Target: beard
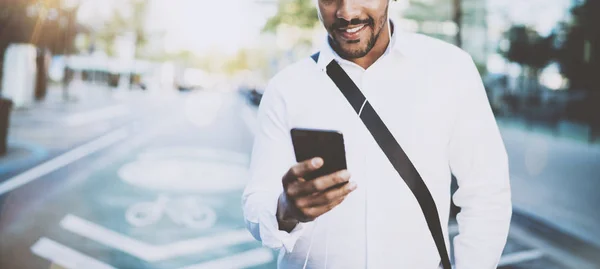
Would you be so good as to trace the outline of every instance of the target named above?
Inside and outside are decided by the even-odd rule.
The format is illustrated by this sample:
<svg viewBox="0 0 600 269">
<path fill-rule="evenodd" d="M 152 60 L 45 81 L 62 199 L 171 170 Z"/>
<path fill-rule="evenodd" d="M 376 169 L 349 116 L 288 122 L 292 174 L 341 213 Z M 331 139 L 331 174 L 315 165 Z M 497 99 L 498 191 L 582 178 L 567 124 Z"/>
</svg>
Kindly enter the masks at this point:
<svg viewBox="0 0 600 269">
<path fill-rule="evenodd" d="M 332 47 L 342 58 L 349 59 L 355 59 L 364 57 L 370 52 L 377 42 L 384 27 L 387 16 L 387 7 L 386 12 L 378 19 L 376 24 L 374 18 L 370 17 L 366 19 L 355 19 L 348 21 L 340 18 L 333 23 L 328 29 L 330 34 L 329 38 L 329 42 Z M 359 25 L 364 23 L 366 27 L 370 27 L 372 30 L 366 41 L 360 40 L 345 41 L 335 34 L 336 30 L 350 25 Z M 341 43 L 352 44 L 365 43 L 357 48 L 347 48 Z M 378 29 L 375 29 L 376 25 Z"/>
</svg>

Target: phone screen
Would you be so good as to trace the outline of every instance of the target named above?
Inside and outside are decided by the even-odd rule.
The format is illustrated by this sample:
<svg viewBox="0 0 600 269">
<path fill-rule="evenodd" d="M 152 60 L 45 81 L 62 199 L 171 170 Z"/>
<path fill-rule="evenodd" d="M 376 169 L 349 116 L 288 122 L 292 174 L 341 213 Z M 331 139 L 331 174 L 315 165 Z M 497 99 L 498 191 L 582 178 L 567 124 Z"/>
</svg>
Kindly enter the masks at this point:
<svg viewBox="0 0 600 269">
<path fill-rule="evenodd" d="M 313 179 L 342 170 L 347 169 L 343 134 L 337 131 L 329 130 L 295 128 L 291 130 L 293 144 L 297 163 L 316 157 L 320 157 L 325 161 L 321 168 L 306 176 L 306 179 Z"/>
</svg>

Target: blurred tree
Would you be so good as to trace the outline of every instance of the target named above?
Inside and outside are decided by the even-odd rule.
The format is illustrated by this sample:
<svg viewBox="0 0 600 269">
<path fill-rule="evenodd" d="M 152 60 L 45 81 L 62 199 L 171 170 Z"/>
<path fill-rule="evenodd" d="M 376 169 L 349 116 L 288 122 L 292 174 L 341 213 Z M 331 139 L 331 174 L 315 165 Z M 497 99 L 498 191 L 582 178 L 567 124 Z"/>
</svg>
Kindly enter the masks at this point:
<svg viewBox="0 0 600 269">
<path fill-rule="evenodd" d="M 235 56 L 231 57 L 226 63 L 224 67 L 224 71 L 228 74 L 233 74 L 237 71 L 242 70 L 246 70 L 250 68 L 249 59 L 249 51 L 246 49 L 240 49 Z"/>
<path fill-rule="evenodd" d="M 285 24 L 302 28 L 307 28 L 312 29 L 319 20 L 318 17 L 318 12 L 312 0 L 280 0 L 278 3 L 278 10 L 276 14 L 268 20 L 263 29 L 266 32 L 275 32 L 280 24 Z"/>
<path fill-rule="evenodd" d="M 563 43 L 558 48 L 557 59 L 561 66 L 562 73 L 569 79 L 571 88 L 600 91 L 600 27 L 600 1 L 594 0 L 587 0 L 578 5 L 574 6 L 571 11 L 572 15 L 572 20 L 570 25 L 566 27 L 566 38 Z"/>
<path fill-rule="evenodd" d="M 30 43 L 42 48 L 48 48 L 54 53 L 74 52 L 73 42 L 77 33 L 84 30 L 76 21 L 75 15 L 77 11 L 77 6 L 69 7 L 65 6 L 61 0 L 47 0 L 43 1 L 25 0 L 16 1 L 0 0 L 0 48 L 3 52 L 10 43 Z"/>
<path fill-rule="evenodd" d="M 226 61 L 224 68 L 225 73 L 232 75 L 239 71 L 260 70 L 266 70 L 268 67 L 268 63 L 266 54 L 263 48 L 245 48 L 240 50 L 234 55 L 229 57 Z"/>
<path fill-rule="evenodd" d="M 559 25 L 557 30 L 559 37 L 563 36 L 565 38 L 558 38 L 557 46 L 557 59 L 560 64 L 562 73 L 569 79 L 570 89 L 577 90 L 586 90 L 585 98 L 579 101 L 570 102 L 567 106 L 567 117 L 572 120 L 590 124 L 590 139 L 592 142 L 600 129 L 600 82 L 600 27 L 600 1 L 596 0 L 577 1 L 579 2 L 571 9 L 572 19 L 567 25 Z"/>
<path fill-rule="evenodd" d="M 529 77 L 533 84 L 530 88 L 536 91 L 540 91 L 540 85 L 538 79 L 542 70 L 550 63 L 554 56 L 554 52 L 552 49 L 552 36 L 544 37 L 540 36 L 537 32 L 532 32 L 532 40 L 530 44 L 530 53 L 527 58 L 526 63 L 529 68 Z"/>
<path fill-rule="evenodd" d="M 148 41 L 148 33 L 145 28 L 145 24 L 147 16 L 149 9 L 149 4 L 148 6 L 149 1 L 143 0 L 133 0 L 132 3 L 133 10 L 132 15 L 130 21 L 130 26 L 135 34 L 136 38 L 136 43 L 139 49 L 145 47 Z M 140 51 L 138 48 L 137 52 L 139 55 Z"/>
<path fill-rule="evenodd" d="M 462 20 L 462 1 L 460 0 L 453 0 L 453 20 L 456 25 L 457 25 L 457 30 L 458 28 L 455 38 L 455 43 L 458 47 L 462 47 L 462 36 L 461 32 Z"/>
<path fill-rule="evenodd" d="M 78 5 L 68 5 L 64 0 L 20 0 L 16 1 L 12 0 L 0 0 L 0 77 L 2 73 L 2 65 L 6 48 L 12 43 L 27 43 L 35 45 L 42 49 L 47 49 L 54 54 L 69 54 L 74 52 L 74 41 L 77 33 L 86 31 L 76 20 Z"/>
<path fill-rule="evenodd" d="M 123 8 L 115 9 L 112 16 L 96 34 L 96 38 L 102 45 L 106 51 L 107 55 L 111 56 L 115 56 L 115 42 L 118 37 L 132 31 L 135 35 L 136 45 L 136 57 L 143 56 L 143 50 L 147 43 L 149 34 L 146 30 L 145 25 L 149 8 L 149 2 L 144 0 L 126 0 L 128 1 L 123 1 L 127 8 Z"/>
<path fill-rule="evenodd" d="M 505 58 L 512 62 L 519 64 L 522 68 L 521 79 L 521 90 L 539 90 L 538 76 L 541 70 L 546 67 L 553 57 L 552 47 L 552 37 L 542 37 L 535 30 L 523 25 L 514 25 L 506 33 L 506 38 L 508 39 L 509 45 L 507 49 L 501 52 Z"/>
<path fill-rule="evenodd" d="M 524 68 L 526 64 L 527 60 L 527 56 L 529 52 L 529 39 L 527 34 L 528 30 L 526 26 L 520 25 L 515 25 L 508 30 L 505 35 L 509 42 L 509 46 L 505 50 L 501 51 L 504 57 L 511 62 L 516 63 L 520 65 Z M 521 81 L 520 86 L 521 88 L 525 88 L 525 79 L 524 72 L 522 72 L 520 77 Z"/>
</svg>

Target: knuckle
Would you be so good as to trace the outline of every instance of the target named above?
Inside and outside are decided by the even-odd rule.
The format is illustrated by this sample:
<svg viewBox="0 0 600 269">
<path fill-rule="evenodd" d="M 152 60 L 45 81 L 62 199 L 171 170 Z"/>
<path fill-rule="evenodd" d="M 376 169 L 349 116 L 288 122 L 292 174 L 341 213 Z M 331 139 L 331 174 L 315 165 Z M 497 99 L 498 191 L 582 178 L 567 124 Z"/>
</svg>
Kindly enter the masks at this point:
<svg viewBox="0 0 600 269">
<path fill-rule="evenodd" d="M 293 186 L 290 187 L 286 189 L 286 194 L 290 197 L 294 197 L 296 196 L 298 191 L 296 190 L 298 189 Z"/>
<path fill-rule="evenodd" d="M 295 204 L 297 208 L 304 208 L 308 205 L 308 201 L 305 199 L 300 199 L 296 200 Z"/>
<path fill-rule="evenodd" d="M 307 170 L 310 170 L 312 167 L 310 158 L 309 160 L 307 160 L 302 163 L 302 167 Z"/>
<path fill-rule="evenodd" d="M 317 209 L 313 208 L 311 208 L 307 210 L 307 212 L 306 216 L 310 219 L 314 219 L 318 217 L 318 213 Z"/>
<path fill-rule="evenodd" d="M 303 208 L 305 209 L 301 209 L 301 212 L 304 218 L 307 219 L 311 219 L 313 218 L 312 213 L 315 211 L 311 208 Z"/>
<path fill-rule="evenodd" d="M 335 192 L 328 192 L 325 194 L 325 198 L 329 201 L 331 201 L 335 199 L 337 195 L 336 194 Z"/>
<path fill-rule="evenodd" d="M 294 166 L 290 168 L 290 171 L 289 171 L 292 176 L 297 177 L 300 175 L 300 168 L 298 166 Z"/>
<path fill-rule="evenodd" d="M 324 185 L 322 181 L 323 180 L 314 180 L 312 185 L 315 191 L 322 191 L 324 189 Z"/>
</svg>

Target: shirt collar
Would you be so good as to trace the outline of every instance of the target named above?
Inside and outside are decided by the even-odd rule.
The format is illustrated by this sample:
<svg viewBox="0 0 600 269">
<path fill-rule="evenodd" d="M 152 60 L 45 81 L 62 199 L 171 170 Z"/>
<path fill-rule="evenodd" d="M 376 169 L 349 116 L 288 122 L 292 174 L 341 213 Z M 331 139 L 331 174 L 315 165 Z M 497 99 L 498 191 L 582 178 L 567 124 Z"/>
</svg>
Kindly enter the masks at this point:
<svg viewBox="0 0 600 269">
<path fill-rule="evenodd" d="M 328 64 L 333 60 L 335 60 L 339 63 L 346 63 L 352 65 L 357 65 L 352 62 L 344 59 L 335 52 L 331 46 L 329 42 L 329 36 L 327 35 L 324 42 L 321 46 L 321 51 L 320 49 L 317 65 L 321 70 L 325 71 Z M 401 29 L 396 25 L 389 44 L 382 58 L 391 53 L 400 53 L 400 47 L 399 42 L 397 42 L 398 35 L 400 35 Z M 390 18 L 390 22 L 395 25 L 393 21 Z"/>
</svg>

